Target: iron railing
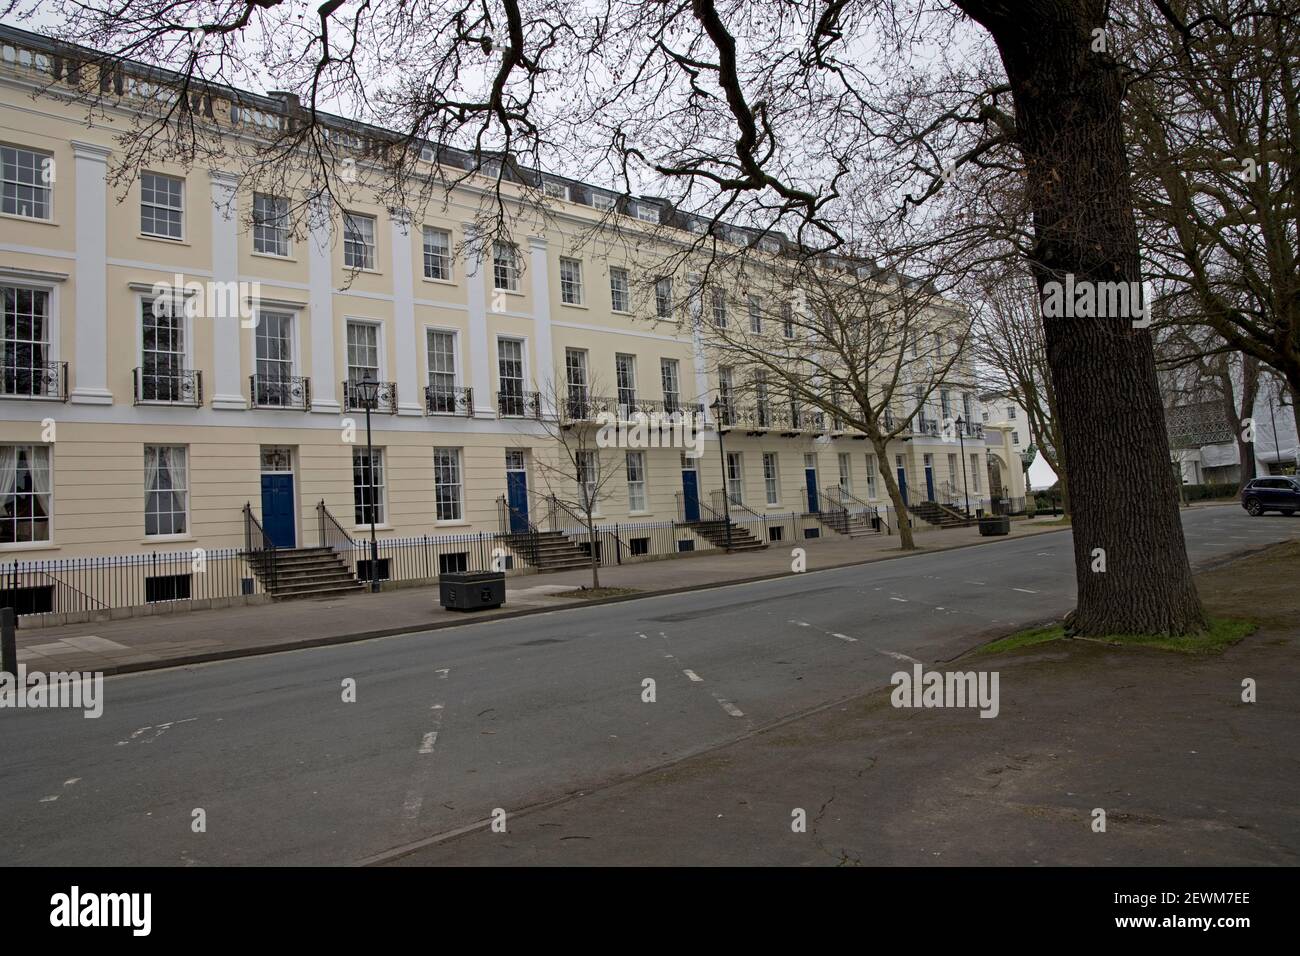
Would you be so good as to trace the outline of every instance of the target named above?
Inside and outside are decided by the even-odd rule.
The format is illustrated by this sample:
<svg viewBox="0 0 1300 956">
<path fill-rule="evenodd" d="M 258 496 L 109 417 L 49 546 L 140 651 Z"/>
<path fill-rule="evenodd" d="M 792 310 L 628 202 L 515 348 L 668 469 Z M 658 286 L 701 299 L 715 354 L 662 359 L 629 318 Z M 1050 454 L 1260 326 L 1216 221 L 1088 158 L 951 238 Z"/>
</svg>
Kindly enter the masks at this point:
<svg viewBox="0 0 1300 956">
<path fill-rule="evenodd" d="M 398 409 L 397 382 L 370 382 L 369 387 L 375 388 L 375 400 L 369 411 L 380 414 L 396 414 Z M 367 404 L 364 395 L 365 383 L 345 379 L 342 383 L 344 412 L 365 412 Z"/>
<path fill-rule="evenodd" d="M 133 370 L 133 394 L 134 404 L 169 404 L 202 407 L 203 400 L 201 371 L 190 369 L 153 369 L 138 367 Z"/>
<path fill-rule="evenodd" d="M 318 532 L 318 540 L 321 547 L 329 547 L 348 567 L 349 572 L 355 574 L 355 552 L 357 543 L 329 511 L 323 499 L 317 504 Z"/>
<path fill-rule="evenodd" d="M 429 385 L 425 389 L 425 411 L 427 415 L 461 415 L 467 417 L 473 417 L 473 389 L 466 387 L 452 387 Z"/>
<path fill-rule="evenodd" d="M 165 552 L 27 561 L 19 560 L 0 564 L 0 607 L 13 607 L 18 615 L 38 622 L 43 616 L 91 612 L 176 601 L 230 598 L 260 592 L 245 551 L 236 548 L 210 549 L 199 551 Z"/>
<path fill-rule="evenodd" d="M 541 395 L 537 392 L 509 390 L 496 393 L 496 404 L 499 418 L 528 418 L 540 420 L 541 416 Z"/>
<path fill-rule="evenodd" d="M 66 401 L 68 397 L 68 362 L 24 360 L 20 354 L 6 354 L 0 368 L 0 398 L 39 399 Z"/>
<path fill-rule="evenodd" d="M 278 570 L 277 547 L 253 513 L 250 502 L 246 502 L 243 510 L 244 524 L 245 552 L 249 561 L 259 572 L 269 591 L 274 591 L 278 581 Z"/>
<path fill-rule="evenodd" d="M 311 407 L 311 389 L 309 377 L 289 376 L 270 378 L 253 373 L 250 377 L 250 393 L 253 408 L 276 409 L 284 409 L 309 411 Z"/>
</svg>

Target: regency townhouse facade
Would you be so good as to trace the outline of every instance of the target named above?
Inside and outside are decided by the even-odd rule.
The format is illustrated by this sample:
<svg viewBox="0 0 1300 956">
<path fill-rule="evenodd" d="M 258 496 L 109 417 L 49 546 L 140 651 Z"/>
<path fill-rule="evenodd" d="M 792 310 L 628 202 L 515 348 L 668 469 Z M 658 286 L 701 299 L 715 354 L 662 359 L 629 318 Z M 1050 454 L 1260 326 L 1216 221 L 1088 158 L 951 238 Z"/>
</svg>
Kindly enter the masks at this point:
<svg viewBox="0 0 1300 956">
<path fill-rule="evenodd" d="M 628 243 L 573 242 L 616 210 L 623 230 L 669 222 L 670 210 L 654 199 L 631 199 L 556 177 L 545 181 L 555 212 L 476 256 L 459 256 L 480 199 L 473 181 L 458 187 L 437 211 L 411 214 L 357 198 L 347 211 L 298 234 L 284 224 L 286 199 L 245 187 L 238 170 L 148 166 L 121 188 L 109 179 L 117 134 L 141 90 L 128 69 L 120 94 L 91 127 L 82 106 L 57 95 L 72 66 L 49 42 L 6 26 L 0 33 L 0 282 L 4 313 L 0 424 L 0 561 L 243 547 L 247 539 L 246 505 L 278 547 L 318 545 L 320 502 L 348 534 L 396 537 L 502 532 L 520 518 L 539 524 L 549 481 L 541 459 L 558 454 L 546 420 L 561 415 L 551 394 L 589 398 L 593 406 L 702 414 L 709 424 L 698 460 L 671 446 L 607 450 L 599 461 L 618 472 L 598 506 L 599 523 L 690 522 L 725 488 L 738 510 L 755 515 L 817 511 L 828 496 L 889 511 L 880 470 L 889 467 L 915 500 L 945 500 L 963 488 L 973 509 L 989 507 L 988 457 L 974 391 L 957 385 L 934 395 L 912 434 L 881 463 L 863 437 L 822 417 L 795 413 L 781 428 L 717 428 L 709 406 L 728 385 L 677 311 L 690 276 L 648 283 Z M 252 135 L 284 106 L 273 98 L 244 96 L 239 107 L 217 99 L 208 118 L 236 135 Z M 377 382 L 370 449 L 357 382 Z M 938 424 L 959 414 L 968 425 L 960 437 Z"/>
</svg>

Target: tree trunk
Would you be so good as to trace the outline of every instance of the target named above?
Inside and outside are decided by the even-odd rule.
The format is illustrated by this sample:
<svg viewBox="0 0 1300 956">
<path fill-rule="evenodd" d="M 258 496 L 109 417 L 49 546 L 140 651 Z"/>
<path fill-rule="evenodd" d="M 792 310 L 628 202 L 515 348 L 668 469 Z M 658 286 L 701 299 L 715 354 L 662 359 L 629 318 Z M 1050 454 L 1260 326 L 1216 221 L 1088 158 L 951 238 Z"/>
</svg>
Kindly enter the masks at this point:
<svg viewBox="0 0 1300 956">
<path fill-rule="evenodd" d="M 1240 464 L 1238 490 L 1251 480 L 1256 477 L 1255 458 L 1255 445 L 1253 441 L 1247 441 L 1247 431 L 1243 423 L 1245 419 L 1253 419 L 1255 402 L 1257 397 L 1259 373 L 1259 360 L 1253 356 L 1242 355 L 1242 389 L 1239 403 L 1234 407 L 1233 396 L 1227 388 L 1227 409 L 1230 421 L 1234 427 L 1238 456 Z M 1230 374 L 1227 378 L 1230 386 Z"/>
<path fill-rule="evenodd" d="M 881 466 L 879 470 L 895 512 L 900 540 L 900 549 L 907 551 L 915 548 L 909 513 L 892 470 L 887 452 L 887 443 L 872 436 L 870 440 L 875 451 L 877 459 Z"/>
<path fill-rule="evenodd" d="M 1095 636 L 1124 633 L 1180 635 L 1204 630 L 1205 622 L 1186 554 L 1149 331 L 1133 328 L 1133 315 L 1083 318 L 1043 317 L 1047 355 L 1058 405 L 1072 501 L 1078 606 L 1067 621 L 1069 632 Z M 1030 5 L 1001 0 L 953 0 L 990 31 L 999 49 L 1014 98 L 1017 142 L 1023 156 L 1035 237 L 1031 266 L 1042 295 L 1049 281 L 1131 282 L 1140 282 L 1140 260 L 1123 133 L 1121 73 L 1107 54 L 1092 52 L 1093 30 L 1106 24 L 1107 0 L 1038 0 Z M 1106 572 L 1092 572 L 1096 549 L 1104 550 Z"/>
<path fill-rule="evenodd" d="M 598 571 L 600 562 L 598 555 L 598 544 L 594 527 L 594 520 L 592 515 L 589 511 L 586 516 L 587 520 L 587 528 L 589 535 L 589 541 L 593 589 L 599 589 L 600 585 Z"/>
</svg>

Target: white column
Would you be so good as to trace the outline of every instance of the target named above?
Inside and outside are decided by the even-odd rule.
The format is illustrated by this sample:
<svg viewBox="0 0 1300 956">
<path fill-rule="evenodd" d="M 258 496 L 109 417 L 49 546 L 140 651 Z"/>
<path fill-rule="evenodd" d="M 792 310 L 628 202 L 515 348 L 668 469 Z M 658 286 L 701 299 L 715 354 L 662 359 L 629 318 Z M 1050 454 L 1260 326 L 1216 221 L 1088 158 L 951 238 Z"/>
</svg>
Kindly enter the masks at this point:
<svg viewBox="0 0 1300 956">
<path fill-rule="evenodd" d="M 541 412 L 548 417 L 555 415 L 553 382 L 556 372 L 552 341 L 550 284 L 549 277 L 548 244 L 545 237 L 529 237 L 530 255 L 530 267 L 532 278 L 532 295 L 534 306 L 534 353 L 536 368 L 535 385 L 541 397 Z"/>
<path fill-rule="evenodd" d="M 240 177 L 230 172 L 211 170 L 210 174 L 212 209 L 212 265 L 214 282 L 231 284 L 226 288 L 239 288 L 237 214 L 237 190 Z M 214 409 L 242 410 L 248 407 L 242 392 L 240 349 L 241 316 L 233 315 L 208 316 L 213 336 L 213 390 L 212 405 Z M 238 305 L 244 307 L 248 304 L 241 300 Z"/>
<path fill-rule="evenodd" d="M 107 207 L 106 166 L 111 150 L 98 145 L 74 140 L 76 265 L 74 297 L 75 317 L 75 364 L 70 377 L 77 383 L 69 395 L 72 402 L 88 404 L 112 404 L 113 398 L 108 386 L 107 367 Z"/>
<path fill-rule="evenodd" d="M 496 413 L 491 392 L 491 380 L 490 369 L 491 353 L 486 316 L 486 289 L 483 271 L 484 257 L 476 241 L 478 225 L 472 221 L 463 223 L 469 251 L 466 264 L 467 299 L 469 335 L 468 348 L 475 417 L 495 417 Z"/>
<path fill-rule="evenodd" d="M 308 258 L 309 274 L 309 308 L 311 327 L 311 359 L 310 364 L 312 411 L 327 414 L 339 414 L 341 409 L 338 399 L 339 384 L 335 379 L 335 322 L 333 306 L 333 273 L 332 250 L 333 222 L 329 207 L 321 202 L 311 210 L 309 216 Z"/>
<path fill-rule="evenodd" d="M 687 276 L 693 348 L 692 353 L 697 397 L 696 401 L 704 406 L 707 414 L 711 399 L 707 371 L 707 358 L 703 344 L 700 326 L 703 313 L 703 290 L 701 286 L 701 277 L 697 274 L 693 273 Z"/>
<path fill-rule="evenodd" d="M 411 214 L 406 209 L 390 209 L 392 262 L 394 301 L 394 318 L 393 339 L 396 358 L 396 378 L 399 403 L 397 412 L 402 415 L 423 415 L 423 391 L 417 378 L 418 374 L 416 357 L 419 346 L 416 334 L 411 239 Z"/>
</svg>

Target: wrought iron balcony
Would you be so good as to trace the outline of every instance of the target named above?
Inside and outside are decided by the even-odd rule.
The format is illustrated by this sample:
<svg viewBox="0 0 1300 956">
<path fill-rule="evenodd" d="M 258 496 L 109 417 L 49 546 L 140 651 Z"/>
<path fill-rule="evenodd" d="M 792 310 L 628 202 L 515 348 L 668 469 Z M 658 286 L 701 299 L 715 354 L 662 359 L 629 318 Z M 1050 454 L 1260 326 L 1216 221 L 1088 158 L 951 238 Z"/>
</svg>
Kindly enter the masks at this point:
<svg viewBox="0 0 1300 956">
<path fill-rule="evenodd" d="M 143 368 L 138 366 L 134 371 L 134 387 L 133 396 L 135 404 L 169 404 L 202 407 L 202 382 L 201 371 L 189 369 Z"/>
<path fill-rule="evenodd" d="M 519 390 L 508 390 L 497 393 L 496 398 L 498 416 L 502 418 L 529 418 L 541 420 L 541 395 L 537 392 L 530 392 Z"/>
<path fill-rule="evenodd" d="M 67 401 L 68 362 L 54 362 L 31 361 L 20 355 L 4 355 L 4 364 L 0 366 L 0 398 L 37 399 Z"/>
<path fill-rule="evenodd" d="M 425 389 L 425 410 L 427 415 L 457 415 L 473 417 L 473 392 L 471 388 L 428 385 Z"/>
<path fill-rule="evenodd" d="M 398 406 L 397 391 L 397 382 L 372 382 L 369 386 L 376 389 L 374 403 L 370 411 L 383 414 L 396 414 Z M 366 403 L 363 383 L 348 380 L 342 383 L 344 411 L 366 412 Z"/>
<path fill-rule="evenodd" d="M 308 411 L 311 407 L 310 379 L 306 377 L 291 376 L 269 377 L 255 374 L 250 376 L 250 393 L 253 408 L 284 409 Z"/>
</svg>

